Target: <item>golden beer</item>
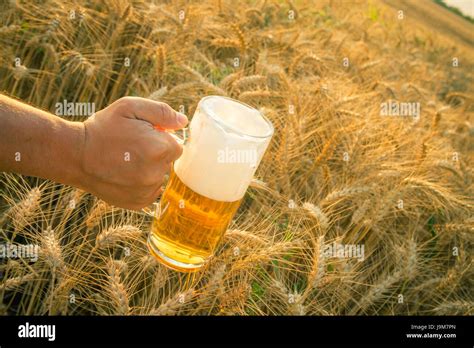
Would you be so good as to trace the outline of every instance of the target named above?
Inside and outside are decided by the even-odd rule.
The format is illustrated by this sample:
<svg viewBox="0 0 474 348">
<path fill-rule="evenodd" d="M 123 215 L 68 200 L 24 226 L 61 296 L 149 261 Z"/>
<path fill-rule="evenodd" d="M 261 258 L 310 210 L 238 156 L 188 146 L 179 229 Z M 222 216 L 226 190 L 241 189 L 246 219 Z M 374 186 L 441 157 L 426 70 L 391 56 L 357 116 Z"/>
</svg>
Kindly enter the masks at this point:
<svg viewBox="0 0 474 348">
<path fill-rule="evenodd" d="M 241 202 L 273 134 L 273 126 L 259 111 L 243 103 L 222 96 L 208 96 L 200 101 L 189 126 L 189 137 L 184 143 L 182 156 L 173 164 L 169 181 L 160 201 L 148 240 L 148 246 L 151 252 L 159 261 L 173 269 L 181 271 L 193 271 L 199 269 L 213 254 Z"/>
<path fill-rule="evenodd" d="M 167 188 L 161 199 L 160 206 L 161 213 L 159 218 L 155 218 L 152 225 L 152 232 L 150 238 L 152 253 L 164 263 L 182 271 L 188 271 L 201 266 L 213 253 L 233 216 L 240 204 L 241 200 L 233 202 L 221 202 L 203 196 L 188 188 L 172 170 Z"/>
</svg>

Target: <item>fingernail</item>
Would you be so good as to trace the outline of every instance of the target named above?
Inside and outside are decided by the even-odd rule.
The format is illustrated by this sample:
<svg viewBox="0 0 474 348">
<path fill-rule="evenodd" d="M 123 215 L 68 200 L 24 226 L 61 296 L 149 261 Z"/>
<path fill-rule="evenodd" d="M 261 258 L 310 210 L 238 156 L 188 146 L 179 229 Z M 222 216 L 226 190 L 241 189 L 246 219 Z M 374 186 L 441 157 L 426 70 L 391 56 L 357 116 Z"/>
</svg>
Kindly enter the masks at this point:
<svg viewBox="0 0 474 348">
<path fill-rule="evenodd" d="M 177 114 L 177 119 L 178 123 L 182 126 L 184 126 L 188 123 L 188 119 L 187 116 L 179 112 L 175 113 Z"/>
</svg>

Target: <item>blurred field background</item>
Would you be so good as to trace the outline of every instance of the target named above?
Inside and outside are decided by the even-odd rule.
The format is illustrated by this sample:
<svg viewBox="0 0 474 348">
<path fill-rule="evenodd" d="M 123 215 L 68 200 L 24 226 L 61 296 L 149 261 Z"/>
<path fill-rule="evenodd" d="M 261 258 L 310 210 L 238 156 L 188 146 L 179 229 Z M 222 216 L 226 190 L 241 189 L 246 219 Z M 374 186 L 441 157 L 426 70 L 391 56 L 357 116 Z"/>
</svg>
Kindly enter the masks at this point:
<svg viewBox="0 0 474 348">
<path fill-rule="evenodd" d="M 0 91 L 54 113 L 59 101 L 94 103 L 97 111 L 122 96 L 133 95 L 163 101 L 191 116 L 200 98 L 209 94 L 229 96 L 258 107 L 275 125 L 275 135 L 254 180 L 214 259 L 201 271 L 191 275 L 174 272 L 157 263 L 147 251 L 146 240 L 151 220 L 146 215 L 110 206 L 83 191 L 39 179 L 4 173 L 0 175 L 0 242 L 40 245 L 38 262 L 21 259 L 2 259 L 0 265 L 0 312 L 4 314 L 123 315 L 381 315 L 474 314 L 473 211 L 473 25 L 460 17 L 449 17 L 451 25 L 461 29 L 450 31 L 434 17 L 422 16 L 403 1 L 399 9 L 394 1 L 148 1 L 84 1 L 71 4 L 55 0 L 33 1 L 0 1 Z M 380 117 L 380 105 L 390 100 L 421 103 L 421 113 L 417 122 L 412 117 Z M 364 245 L 365 258 L 326 258 L 323 249 L 332 243 Z M 447 21 L 446 10 L 430 1 L 416 2 Z"/>
</svg>

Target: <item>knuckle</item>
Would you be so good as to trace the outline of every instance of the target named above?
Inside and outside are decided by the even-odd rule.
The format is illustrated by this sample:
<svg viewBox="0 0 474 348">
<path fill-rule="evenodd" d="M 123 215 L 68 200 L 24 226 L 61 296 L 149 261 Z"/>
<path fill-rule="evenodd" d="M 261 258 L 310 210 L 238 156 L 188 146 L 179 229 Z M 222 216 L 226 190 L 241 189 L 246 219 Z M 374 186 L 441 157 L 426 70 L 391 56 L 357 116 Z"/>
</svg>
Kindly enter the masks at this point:
<svg viewBox="0 0 474 348">
<path fill-rule="evenodd" d="M 179 144 L 173 139 L 169 142 L 169 158 L 173 161 L 177 159 L 181 156 L 183 151 L 183 147 Z"/>
<path fill-rule="evenodd" d="M 166 114 L 173 109 L 167 104 L 163 102 L 157 102 L 157 106 L 162 114 Z"/>
<path fill-rule="evenodd" d="M 125 110 L 128 110 L 132 108 L 135 102 L 133 98 L 133 97 L 126 96 L 121 98 L 116 101 L 118 107 Z"/>
<path fill-rule="evenodd" d="M 159 102 L 158 105 L 158 111 L 161 117 L 164 121 L 173 121 L 174 117 L 174 113 L 172 108 L 167 104 L 162 102 Z"/>
</svg>

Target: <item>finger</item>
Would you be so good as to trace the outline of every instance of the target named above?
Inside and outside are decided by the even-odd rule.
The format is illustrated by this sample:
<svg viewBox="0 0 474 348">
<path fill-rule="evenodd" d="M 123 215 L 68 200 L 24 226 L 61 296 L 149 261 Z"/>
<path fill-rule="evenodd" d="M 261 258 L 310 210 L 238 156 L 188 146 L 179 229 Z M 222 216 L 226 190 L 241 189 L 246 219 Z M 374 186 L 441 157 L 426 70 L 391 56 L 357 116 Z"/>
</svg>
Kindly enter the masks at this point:
<svg viewBox="0 0 474 348">
<path fill-rule="evenodd" d="M 126 97 L 120 99 L 116 102 L 120 108 L 123 108 L 124 116 L 133 117 L 148 122 L 154 126 L 157 126 L 163 129 L 179 129 L 183 127 L 189 122 L 185 115 L 174 110 L 168 104 L 147 99 L 138 97 Z"/>
<path fill-rule="evenodd" d="M 156 151 L 156 156 L 158 156 L 169 162 L 174 161 L 180 157 L 183 151 L 183 146 L 179 143 L 176 140 L 173 136 L 165 132 L 155 132 L 153 135 L 154 139 L 150 140 L 152 144 L 157 144 L 156 147 L 151 147 L 152 151 Z"/>
<path fill-rule="evenodd" d="M 179 143 L 177 141 L 173 136 L 167 133 L 165 133 L 165 137 L 167 138 L 168 150 L 168 159 L 173 162 L 175 161 L 182 155 L 183 151 L 183 146 Z"/>
</svg>

